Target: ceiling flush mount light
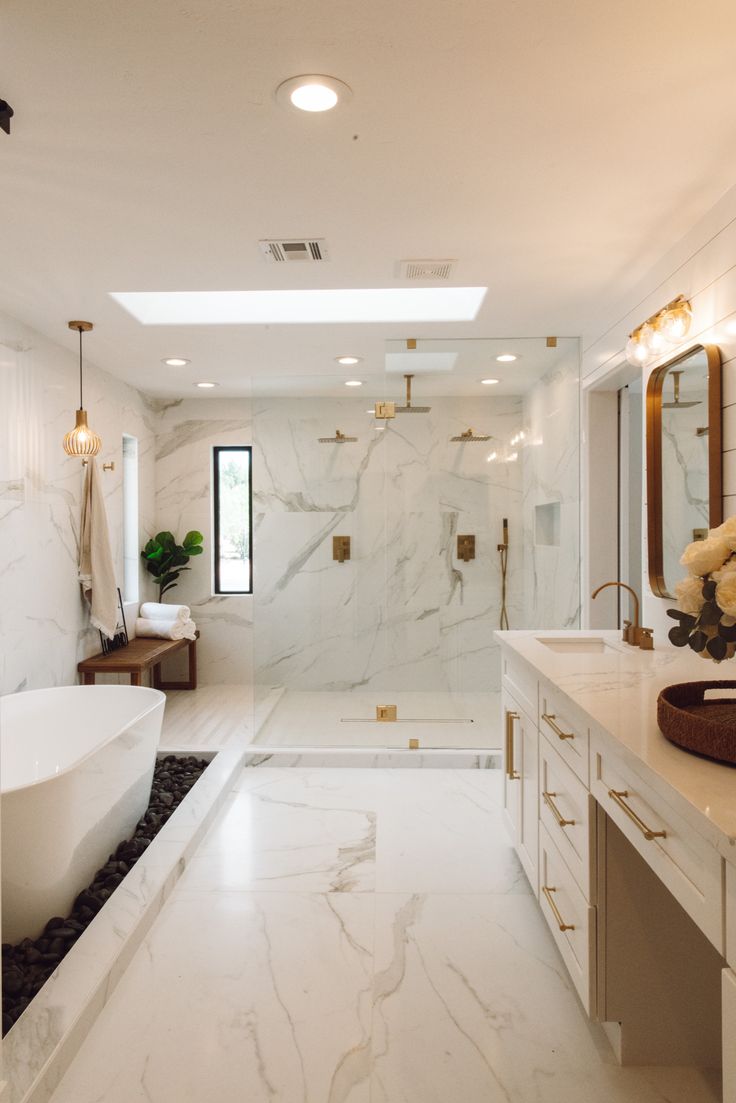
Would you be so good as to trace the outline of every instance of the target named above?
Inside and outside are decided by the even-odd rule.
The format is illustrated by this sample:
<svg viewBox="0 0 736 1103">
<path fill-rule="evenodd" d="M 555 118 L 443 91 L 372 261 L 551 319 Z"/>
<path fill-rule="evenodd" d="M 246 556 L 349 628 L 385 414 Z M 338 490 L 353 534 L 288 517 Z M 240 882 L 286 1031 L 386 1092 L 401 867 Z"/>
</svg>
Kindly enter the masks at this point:
<svg viewBox="0 0 736 1103">
<path fill-rule="evenodd" d="M 362 358 L 357 357 L 353 356 L 341 356 L 335 358 L 336 362 L 344 366 L 353 366 L 361 362 Z"/>
<path fill-rule="evenodd" d="M 633 330 L 628 339 L 625 349 L 625 357 L 629 363 L 640 366 L 645 366 L 684 338 L 689 331 L 692 319 L 692 311 L 691 304 L 684 296 L 680 295 Z"/>
<path fill-rule="evenodd" d="M 494 385 L 499 383 L 499 380 L 495 378 L 486 378 L 481 380 L 481 383 L 485 385 Z"/>
<path fill-rule="evenodd" d="M 79 407 L 76 412 L 76 423 L 75 428 L 65 435 L 63 442 L 64 451 L 69 455 L 86 459 L 91 456 L 96 456 L 100 451 L 102 444 L 100 437 L 87 426 L 87 414 L 83 406 L 83 386 L 82 333 L 92 331 L 94 325 L 90 322 L 77 320 L 68 322 L 68 328 L 79 331 L 79 374 L 80 396 Z"/>
<path fill-rule="evenodd" d="M 306 74 L 290 78 L 280 84 L 276 90 L 276 100 L 281 104 L 311 113 L 319 113 L 331 110 L 339 104 L 345 104 L 352 96 L 352 92 L 348 85 L 334 77 L 317 74 Z"/>
<path fill-rule="evenodd" d="M 168 358 L 161 361 L 166 365 L 172 367 L 181 367 L 185 366 L 190 363 L 190 360 L 183 358 L 175 358 Z"/>
<path fill-rule="evenodd" d="M 349 380 L 345 382 L 345 386 L 354 387 L 359 387 L 363 385 L 362 381 L 356 380 Z"/>
<path fill-rule="evenodd" d="M 110 296 L 143 325 L 252 325 L 437 322 L 471 321 L 475 319 L 487 293 L 487 287 L 392 288 L 153 292 L 109 292 Z"/>
<path fill-rule="evenodd" d="M 195 382 L 195 386 L 202 389 L 209 389 L 218 386 L 217 382 L 205 381 Z"/>
<path fill-rule="evenodd" d="M 500 355 L 496 357 L 496 361 L 502 363 L 513 362 L 517 360 L 518 356 L 514 354 L 506 353 Z"/>
</svg>

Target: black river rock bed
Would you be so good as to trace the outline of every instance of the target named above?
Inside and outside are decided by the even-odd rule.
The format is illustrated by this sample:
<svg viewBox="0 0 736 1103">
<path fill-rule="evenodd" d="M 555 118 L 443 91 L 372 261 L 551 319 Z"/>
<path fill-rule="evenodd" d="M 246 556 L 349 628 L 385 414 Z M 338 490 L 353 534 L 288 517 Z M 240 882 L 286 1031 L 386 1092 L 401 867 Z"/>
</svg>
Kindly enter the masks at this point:
<svg viewBox="0 0 736 1103">
<path fill-rule="evenodd" d="M 90 885 L 78 894 L 69 917 L 50 917 L 41 936 L 36 939 L 26 938 L 14 945 L 2 944 L 2 1035 L 6 1034 L 82 934 L 86 928 L 141 856 L 207 767 L 210 761 L 191 756 L 183 757 L 170 755 L 157 759 L 149 804 L 132 837 L 120 843 L 105 865 L 99 869 Z"/>
</svg>

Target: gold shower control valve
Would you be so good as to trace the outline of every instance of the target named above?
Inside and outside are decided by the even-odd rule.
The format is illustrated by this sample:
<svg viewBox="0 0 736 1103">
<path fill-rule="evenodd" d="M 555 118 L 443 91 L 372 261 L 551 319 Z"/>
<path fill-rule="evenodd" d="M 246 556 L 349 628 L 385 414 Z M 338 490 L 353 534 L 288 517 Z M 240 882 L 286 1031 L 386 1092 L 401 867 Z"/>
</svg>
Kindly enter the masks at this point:
<svg viewBox="0 0 736 1103">
<path fill-rule="evenodd" d="M 382 722 L 395 722 L 397 719 L 397 705 L 376 705 L 376 720 Z"/>
<path fill-rule="evenodd" d="M 475 543 L 475 535 L 469 534 L 458 535 L 457 540 L 457 558 L 465 562 L 476 558 Z"/>
<path fill-rule="evenodd" d="M 342 563 L 351 559 L 351 540 L 350 536 L 333 536 L 333 560 Z"/>
<path fill-rule="evenodd" d="M 396 406 L 395 402 L 387 401 L 377 401 L 375 404 L 375 419 L 394 419 L 396 415 Z"/>
</svg>

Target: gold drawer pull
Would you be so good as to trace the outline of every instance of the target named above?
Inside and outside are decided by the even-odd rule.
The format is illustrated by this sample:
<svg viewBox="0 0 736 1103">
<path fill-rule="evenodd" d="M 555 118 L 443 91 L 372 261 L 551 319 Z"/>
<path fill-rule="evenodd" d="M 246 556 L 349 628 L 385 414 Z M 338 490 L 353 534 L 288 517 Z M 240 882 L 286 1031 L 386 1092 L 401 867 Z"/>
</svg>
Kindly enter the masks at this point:
<svg viewBox="0 0 736 1103">
<path fill-rule="evenodd" d="M 541 718 L 545 720 L 552 729 L 559 739 L 563 740 L 574 739 L 574 734 L 565 732 L 559 727 L 555 721 L 555 715 L 543 713 Z"/>
<path fill-rule="evenodd" d="M 506 764 L 507 778 L 510 780 L 520 780 L 520 775 L 514 770 L 513 725 L 515 720 L 520 719 L 520 715 L 513 711 L 506 709 Z"/>
<path fill-rule="evenodd" d="M 575 930 L 575 925 L 566 924 L 563 919 L 553 899 L 552 894 L 556 892 L 556 888 L 543 885 L 542 891 L 552 911 L 560 931 Z"/>
<path fill-rule="evenodd" d="M 557 796 L 557 794 L 553 792 L 542 791 L 542 795 L 544 800 L 550 809 L 558 824 L 562 828 L 573 825 L 575 824 L 575 820 L 564 819 L 555 804 L 553 798 Z"/>
<path fill-rule="evenodd" d="M 608 795 L 624 812 L 637 826 L 647 840 L 652 840 L 656 838 L 665 838 L 667 834 L 665 830 L 655 831 L 651 830 L 640 818 L 636 813 L 625 801 L 629 794 L 627 790 L 619 791 L 609 790 Z"/>
</svg>

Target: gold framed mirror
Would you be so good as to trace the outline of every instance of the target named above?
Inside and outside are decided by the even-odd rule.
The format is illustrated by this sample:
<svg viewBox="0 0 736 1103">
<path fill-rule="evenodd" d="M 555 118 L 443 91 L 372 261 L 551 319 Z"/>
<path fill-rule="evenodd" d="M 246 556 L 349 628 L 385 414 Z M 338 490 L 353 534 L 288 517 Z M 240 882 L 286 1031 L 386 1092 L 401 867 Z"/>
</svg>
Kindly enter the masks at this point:
<svg viewBox="0 0 736 1103">
<path fill-rule="evenodd" d="M 721 360 L 718 346 L 696 345 L 655 370 L 649 378 L 646 396 L 647 512 L 649 581 L 654 595 L 672 598 L 675 584 L 685 573 L 678 561 L 686 545 L 707 535 L 708 530 L 722 522 L 721 387 Z"/>
</svg>

